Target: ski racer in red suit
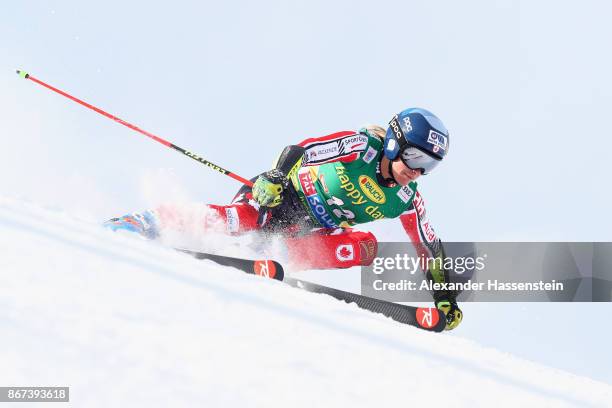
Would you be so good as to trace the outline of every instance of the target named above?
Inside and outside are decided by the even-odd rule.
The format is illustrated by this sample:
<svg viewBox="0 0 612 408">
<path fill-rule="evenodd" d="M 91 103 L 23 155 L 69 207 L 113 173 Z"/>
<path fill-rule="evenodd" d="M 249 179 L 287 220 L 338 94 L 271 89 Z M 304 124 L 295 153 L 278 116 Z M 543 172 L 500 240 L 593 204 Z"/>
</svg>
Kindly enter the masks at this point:
<svg viewBox="0 0 612 408">
<path fill-rule="evenodd" d="M 353 230 L 351 226 L 386 218 L 398 218 L 420 256 L 431 258 L 444 258 L 443 246 L 428 220 L 423 199 L 417 189 L 416 180 L 422 175 L 429 174 L 447 154 L 450 135 L 438 117 L 426 110 L 412 107 L 393 116 L 387 131 L 378 126 L 369 126 L 356 131 L 344 131 L 321 137 L 307 139 L 296 145 L 287 146 L 276 161 L 275 168 L 254 178 L 254 187 L 243 186 L 229 205 L 206 205 L 206 215 L 196 221 L 204 230 L 220 223 L 228 234 L 239 234 L 251 231 L 281 235 L 286 243 L 290 262 L 295 267 L 306 269 L 342 268 L 372 264 L 377 252 L 377 241 L 373 233 Z M 112 219 L 105 224 L 108 228 L 135 231 L 149 238 L 156 238 L 164 228 L 179 229 L 189 221 L 175 208 L 162 206 L 156 209 Z M 447 315 L 447 330 L 459 326 L 463 316 L 456 302 L 457 292 L 443 291 L 433 292 L 435 305 Z M 439 268 L 427 268 L 425 278 L 438 283 L 450 282 L 449 272 Z"/>
</svg>

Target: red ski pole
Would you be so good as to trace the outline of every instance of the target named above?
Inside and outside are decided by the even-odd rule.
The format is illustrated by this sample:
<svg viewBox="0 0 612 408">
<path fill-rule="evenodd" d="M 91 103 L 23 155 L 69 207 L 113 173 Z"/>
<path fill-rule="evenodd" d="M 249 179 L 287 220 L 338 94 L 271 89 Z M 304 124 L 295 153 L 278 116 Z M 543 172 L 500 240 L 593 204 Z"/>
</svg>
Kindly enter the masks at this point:
<svg viewBox="0 0 612 408">
<path fill-rule="evenodd" d="M 230 177 L 248 186 L 253 187 L 252 182 L 209 161 L 192 152 L 186 150 L 162 138 L 140 128 L 118 117 L 108 113 L 101 109 L 94 106 L 71 95 L 40 80 L 21 70 L 16 70 L 17 74 L 21 77 L 32 81 L 61 95 L 98 113 L 154 140 L 187 156 L 205 165 L 210 168 Z"/>
</svg>

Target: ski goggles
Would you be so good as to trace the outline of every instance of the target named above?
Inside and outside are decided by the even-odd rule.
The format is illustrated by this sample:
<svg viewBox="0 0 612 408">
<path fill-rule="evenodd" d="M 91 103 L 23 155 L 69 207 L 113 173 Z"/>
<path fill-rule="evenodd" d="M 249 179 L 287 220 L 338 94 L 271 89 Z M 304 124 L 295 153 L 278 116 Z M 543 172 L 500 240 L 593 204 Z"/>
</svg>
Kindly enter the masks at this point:
<svg viewBox="0 0 612 408">
<path fill-rule="evenodd" d="M 407 146 L 402 152 L 400 156 L 402 161 L 405 165 L 411 169 L 416 170 L 420 170 L 423 175 L 429 174 L 441 161 L 441 160 L 429 155 L 418 148 L 413 146 Z"/>
</svg>

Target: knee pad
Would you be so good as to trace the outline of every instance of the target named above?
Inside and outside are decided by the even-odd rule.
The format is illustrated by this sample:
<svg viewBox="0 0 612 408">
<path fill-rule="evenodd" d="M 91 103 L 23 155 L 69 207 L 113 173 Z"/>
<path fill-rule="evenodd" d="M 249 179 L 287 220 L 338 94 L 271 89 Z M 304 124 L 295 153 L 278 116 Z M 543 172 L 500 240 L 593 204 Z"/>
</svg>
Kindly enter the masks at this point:
<svg viewBox="0 0 612 408">
<path fill-rule="evenodd" d="M 348 229 L 332 230 L 322 229 L 301 237 L 285 239 L 290 263 L 292 268 L 299 269 L 312 269 L 345 268 L 370 265 L 377 254 L 377 239 L 371 232 L 355 231 Z"/>
</svg>

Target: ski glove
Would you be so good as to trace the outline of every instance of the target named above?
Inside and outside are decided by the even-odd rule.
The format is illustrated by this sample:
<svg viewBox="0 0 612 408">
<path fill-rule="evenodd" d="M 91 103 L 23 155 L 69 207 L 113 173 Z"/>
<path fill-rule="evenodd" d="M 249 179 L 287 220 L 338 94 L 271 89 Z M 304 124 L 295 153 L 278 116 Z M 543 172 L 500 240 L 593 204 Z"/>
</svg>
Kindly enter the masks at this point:
<svg viewBox="0 0 612 408">
<path fill-rule="evenodd" d="M 282 192 L 288 185 L 288 180 L 282 172 L 276 169 L 274 169 L 260 175 L 255 182 L 252 189 L 253 198 L 257 201 L 259 205 L 269 207 L 275 207 L 282 203 L 283 197 Z"/>
<path fill-rule="evenodd" d="M 444 299 L 436 301 L 436 307 L 440 310 L 444 312 L 446 316 L 446 325 L 445 330 L 451 330 L 457 327 L 461 323 L 463 316 L 463 314 L 461 310 L 458 306 L 455 300 L 449 299 Z"/>
</svg>

